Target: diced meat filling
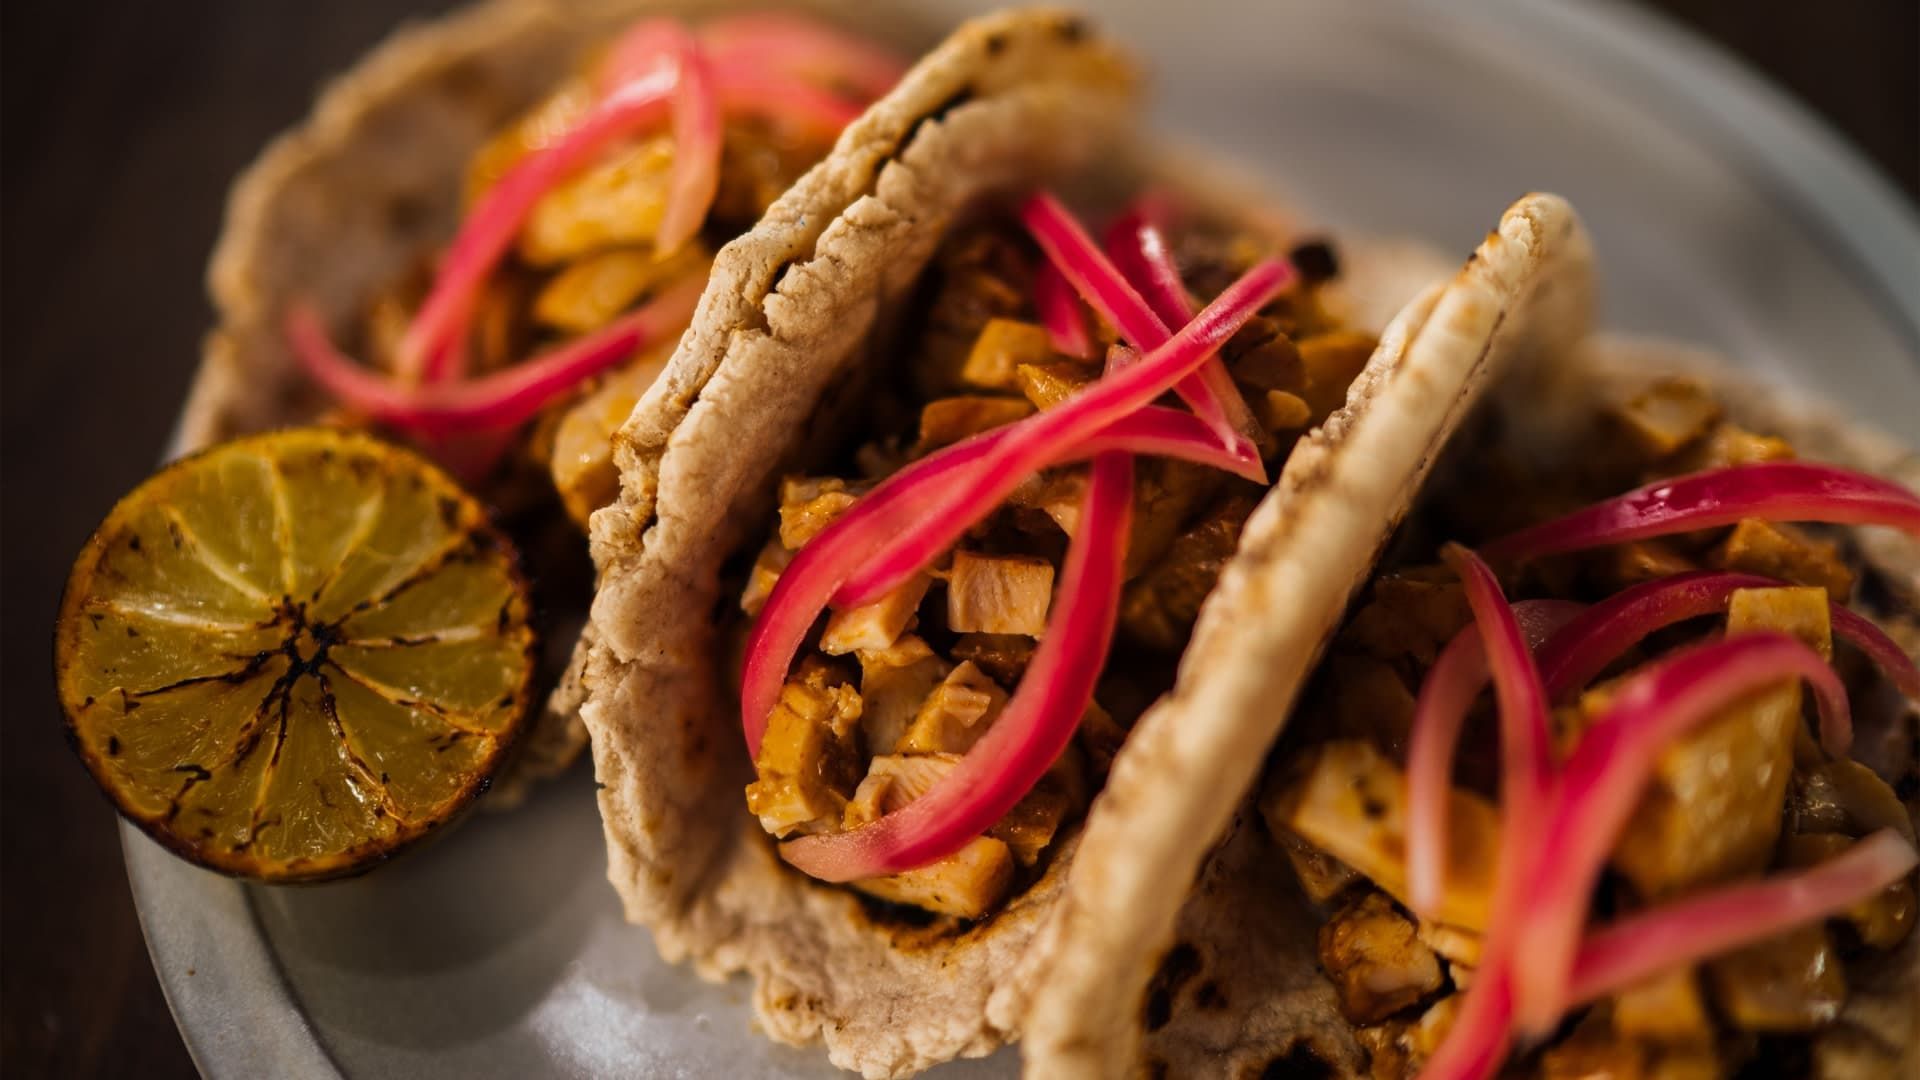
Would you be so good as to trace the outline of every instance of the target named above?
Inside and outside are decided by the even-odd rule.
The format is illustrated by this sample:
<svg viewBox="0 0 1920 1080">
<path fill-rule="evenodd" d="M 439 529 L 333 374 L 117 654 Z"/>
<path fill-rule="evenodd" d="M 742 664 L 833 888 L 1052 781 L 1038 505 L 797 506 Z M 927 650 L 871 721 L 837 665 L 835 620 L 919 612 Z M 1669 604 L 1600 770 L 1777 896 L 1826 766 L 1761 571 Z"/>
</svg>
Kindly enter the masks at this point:
<svg viewBox="0 0 1920 1080">
<path fill-rule="evenodd" d="M 804 661 L 859 667 L 858 688 L 840 711 L 814 700 L 826 687 L 796 686 L 766 751 L 752 803 L 775 835 L 863 826 L 898 808 L 922 780 L 932 783 L 989 733 L 1028 672 L 1087 491 L 1087 465 L 1068 462 L 1027 478 L 991 513 L 904 587 L 862 608 L 831 611 Z M 1059 355 L 1032 307 L 1032 272 L 1042 255 L 1017 223 L 987 218 L 956 231 L 935 254 L 911 308 L 920 320 L 895 336 L 904 363 L 880 371 L 868 416 L 881 428 L 850 455 L 858 472 L 788 479 L 779 491 L 779 532 L 750 568 L 741 604 L 750 615 L 761 610 L 792 558 L 856 503 L 860 493 L 919 456 L 1060 405 L 1103 375 L 1101 362 Z M 1147 455 L 1138 460 L 1126 563 L 1126 663 L 1109 665 L 1072 741 L 1032 792 L 966 850 L 912 873 L 853 885 L 871 895 L 962 918 L 981 918 L 1019 882 L 1032 880 L 1111 766 L 1132 720 L 1168 688 L 1205 596 L 1213 587 L 1262 491 L 1217 469 Z M 1323 245 L 1314 249 L 1315 271 L 1264 308 L 1220 354 L 1268 432 L 1251 432 L 1275 475 L 1282 441 L 1270 431 L 1297 431 L 1336 406 L 1374 346 L 1371 336 L 1348 333 L 1317 298 L 1336 265 Z M 1209 300 L 1268 251 L 1266 244 L 1217 229 L 1195 214 L 1173 229 L 1183 279 L 1198 301 Z M 1112 326 L 1090 320 L 1097 358 L 1117 340 Z M 627 263 L 611 259 L 599 272 L 626 289 Z M 832 783 L 804 783 L 794 778 L 829 763 Z M 856 754 L 851 774 L 838 766 L 849 743 Z"/>
<path fill-rule="evenodd" d="M 747 804 L 768 832 L 780 837 L 839 829 L 846 805 L 860 777 L 859 721 L 863 707 L 859 694 L 823 663 L 812 663 L 785 684 L 771 714 L 756 764 L 758 779 L 747 787 Z"/>
<path fill-rule="evenodd" d="M 962 550 L 955 552 L 947 582 L 948 628 L 956 632 L 1037 637 L 1044 631 L 1053 588 L 1054 570 L 1052 563 L 1037 557 L 988 555 Z"/>
<path fill-rule="evenodd" d="M 1846 982 L 1828 932 L 1821 924 L 1808 924 L 1713 959 L 1707 964 L 1713 995 L 1723 1013 L 1743 1030 L 1766 1033 L 1810 1031 L 1835 1019 L 1846 997 Z"/>
<path fill-rule="evenodd" d="M 1319 930 L 1319 961 L 1340 993 L 1344 1013 L 1360 1022 L 1376 1021 L 1417 1003 L 1440 988 L 1443 976 L 1435 953 L 1419 940 L 1413 923 L 1381 893 L 1371 892 L 1341 910 Z"/>
<path fill-rule="evenodd" d="M 1854 581 L 1852 572 L 1841 558 L 1836 544 L 1815 539 L 1793 525 L 1745 518 L 1707 558 L 1713 567 L 1770 576 L 1790 583 L 1823 588 L 1835 603 L 1847 603 L 1852 593 Z"/>
</svg>

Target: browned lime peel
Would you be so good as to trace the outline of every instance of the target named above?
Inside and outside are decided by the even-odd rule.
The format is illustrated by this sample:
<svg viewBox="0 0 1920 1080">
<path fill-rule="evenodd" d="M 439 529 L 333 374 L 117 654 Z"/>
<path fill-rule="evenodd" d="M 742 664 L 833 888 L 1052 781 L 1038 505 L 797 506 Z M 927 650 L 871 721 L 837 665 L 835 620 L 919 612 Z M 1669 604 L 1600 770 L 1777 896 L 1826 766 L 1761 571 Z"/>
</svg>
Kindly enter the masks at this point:
<svg viewBox="0 0 1920 1080">
<path fill-rule="evenodd" d="M 527 588 L 514 551 L 477 502 L 423 457 L 365 434 L 315 427 L 238 439 L 166 467 L 119 502 L 90 539 L 71 570 L 56 630 L 56 675 L 70 736 L 93 775 L 123 814 L 183 857 L 223 872 L 271 881 L 311 880 L 360 870 L 446 823 L 483 791 L 527 718 L 535 660 Z"/>
</svg>

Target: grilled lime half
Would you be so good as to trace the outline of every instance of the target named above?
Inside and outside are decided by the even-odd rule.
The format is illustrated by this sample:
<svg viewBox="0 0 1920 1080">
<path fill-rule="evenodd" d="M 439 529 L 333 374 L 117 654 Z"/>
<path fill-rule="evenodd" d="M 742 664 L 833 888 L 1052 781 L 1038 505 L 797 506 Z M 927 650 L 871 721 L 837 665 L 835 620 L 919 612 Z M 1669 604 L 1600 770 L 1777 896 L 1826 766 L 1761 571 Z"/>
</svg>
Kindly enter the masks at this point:
<svg viewBox="0 0 1920 1080">
<path fill-rule="evenodd" d="M 70 737 L 92 774 L 122 813 L 183 857 L 222 872 L 270 881 L 310 880 L 362 870 L 448 822 L 485 790 L 528 717 L 536 651 L 527 587 L 514 551 L 478 502 L 425 458 L 370 435 L 317 427 L 240 438 L 167 466 L 119 502 L 89 540 L 70 572 L 55 632 L 56 679 Z"/>
</svg>

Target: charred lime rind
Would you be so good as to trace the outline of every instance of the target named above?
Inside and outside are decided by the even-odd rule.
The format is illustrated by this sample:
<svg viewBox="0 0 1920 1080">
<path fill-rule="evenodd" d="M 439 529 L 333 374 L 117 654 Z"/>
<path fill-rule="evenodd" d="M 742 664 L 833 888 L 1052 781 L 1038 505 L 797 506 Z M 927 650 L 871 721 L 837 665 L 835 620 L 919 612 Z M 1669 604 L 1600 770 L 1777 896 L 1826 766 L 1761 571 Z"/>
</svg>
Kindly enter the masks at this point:
<svg viewBox="0 0 1920 1080">
<path fill-rule="evenodd" d="M 116 503 L 85 543 L 64 585 L 54 639 L 54 679 L 59 690 L 65 738 L 115 810 L 167 850 L 196 865 L 231 877 L 277 884 L 309 883 L 359 875 L 401 854 L 465 816 L 489 788 L 503 766 L 510 762 L 529 724 L 540 642 L 531 624 L 531 586 L 521 553 L 480 504 L 440 467 L 409 449 L 357 430 L 318 426 L 269 430 L 206 447 L 168 463 Z M 455 542 L 448 544 L 444 560 L 472 550 L 492 554 L 510 583 L 511 600 L 501 614 L 502 625 L 511 625 L 519 640 L 518 680 L 496 709 L 504 718 L 485 758 L 472 770 L 470 779 L 443 799 L 433 813 L 405 823 L 388 836 L 373 838 L 327 855 L 276 859 L 217 848 L 198 838 L 183 836 L 171 827 L 170 814 L 150 814 L 135 806 L 96 745 L 85 736 L 68 687 L 86 597 L 81 588 L 110 549 L 123 509 L 149 486 L 162 482 L 214 455 L 246 451 L 278 439 L 316 439 L 324 453 L 358 451 L 401 456 L 422 480 L 453 494 L 464 512 Z M 377 599 L 357 603 L 339 622 L 388 601 L 418 575 L 411 575 Z"/>
</svg>

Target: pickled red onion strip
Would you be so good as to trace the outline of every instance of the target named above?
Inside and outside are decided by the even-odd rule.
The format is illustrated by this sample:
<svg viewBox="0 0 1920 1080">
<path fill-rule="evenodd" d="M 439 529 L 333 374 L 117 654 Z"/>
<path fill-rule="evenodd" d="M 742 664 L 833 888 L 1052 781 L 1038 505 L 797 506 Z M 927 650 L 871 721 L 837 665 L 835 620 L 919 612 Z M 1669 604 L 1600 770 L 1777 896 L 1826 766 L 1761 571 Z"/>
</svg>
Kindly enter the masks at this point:
<svg viewBox="0 0 1920 1080">
<path fill-rule="evenodd" d="M 1787 461 L 1731 466 L 1663 480 L 1557 518 L 1515 532 L 1482 547 L 1488 559 L 1523 559 L 1738 523 L 1743 518 L 1888 526 L 1920 537 L 1920 495 L 1886 479 L 1829 465 Z"/>
<path fill-rule="evenodd" d="M 782 126 L 791 133 L 807 137 L 831 139 L 861 114 L 862 106 L 778 71 L 744 66 L 738 62 L 713 59 L 712 64 L 722 111 L 728 115 L 756 116 Z"/>
<path fill-rule="evenodd" d="M 1042 325 L 1046 328 L 1053 348 L 1064 355 L 1085 359 L 1093 357 L 1093 347 L 1075 291 L 1051 259 L 1043 259 L 1035 271 L 1034 300 Z"/>
<path fill-rule="evenodd" d="M 699 231 L 717 192 L 722 149 L 722 128 L 720 102 L 714 72 L 699 44 L 683 29 L 666 47 L 679 82 L 671 103 L 673 150 L 666 198 L 654 241 L 655 250 L 662 255 L 676 252 Z"/>
<path fill-rule="evenodd" d="M 1493 681 L 1499 716 L 1502 766 L 1500 795 L 1503 821 L 1503 843 L 1524 843 L 1525 829 L 1535 824 L 1554 770 L 1546 694 L 1526 638 L 1490 567 L 1469 549 L 1451 542 L 1442 549 L 1442 558 L 1460 576 Z"/>
<path fill-rule="evenodd" d="M 774 69 L 784 74 L 840 86 L 867 99 L 877 98 L 892 88 L 905 73 L 907 65 L 889 51 L 812 19 L 790 13 L 766 12 L 723 17 L 704 24 L 700 37 L 718 62 L 738 61 L 746 65 Z"/>
<path fill-rule="evenodd" d="M 1788 583 L 1758 575 L 1731 572 L 1691 571 L 1640 584 L 1600 602 L 1570 622 L 1539 651 L 1538 658 L 1550 699 L 1560 701 L 1579 691 L 1628 650 L 1654 632 L 1684 620 L 1724 611 L 1732 594 L 1739 589 L 1785 587 Z M 1920 700 L 1920 670 L 1899 645 L 1870 620 L 1835 602 L 1830 607 L 1833 632 L 1865 653 L 1908 699 Z"/>
<path fill-rule="evenodd" d="M 1794 677 L 1806 680 L 1822 703 L 1823 729 L 1848 729 L 1846 693 L 1837 675 L 1811 648 L 1784 633 L 1764 632 L 1737 636 L 1679 651 L 1622 681 L 1605 710 L 1595 717 L 1563 768 L 1535 846 L 1545 854 L 1524 889 L 1526 918 L 1520 928 L 1514 956 L 1516 1019 L 1523 1032 L 1538 1035 L 1549 1031 L 1565 1010 L 1570 973 L 1598 875 L 1652 775 L 1659 753 L 1676 739 L 1752 692 Z"/>
<path fill-rule="evenodd" d="M 1005 816 L 1028 793 L 1069 744 L 1092 697 L 1116 626 L 1130 523 L 1133 481 L 1131 457 L 1109 452 L 1095 458 L 1079 528 L 1069 547 L 1051 617 L 1018 688 L 994 723 L 959 763 L 918 799 L 872 823 L 848 831 L 803 837 L 780 845 L 782 856 L 796 868 L 820 880 L 842 882 L 914 869 L 953 853 Z"/>
<path fill-rule="evenodd" d="M 662 17 L 637 20 L 621 33 L 608 48 L 593 77 L 595 92 L 602 96 L 610 94 L 631 82 L 668 71 L 672 65 L 671 51 L 689 34 L 684 25 L 676 19 Z"/>
<path fill-rule="evenodd" d="M 1422 683 L 1416 703 L 1408 749 L 1408 821 L 1406 838 L 1410 909 L 1432 919 L 1440 909 L 1444 896 L 1451 780 L 1456 749 L 1467 714 L 1490 677 L 1485 648 L 1476 624 L 1462 629 L 1441 652 Z M 1531 600 L 1516 603 L 1511 608 L 1529 649 L 1534 650 L 1582 611 L 1581 605 L 1569 601 Z"/>
<path fill-rule="evenodd" d="M 431 290 L 403 336 L 395 368 L 401 380 L 423 379 L 430 382 L 455 374 L 444 365 L 456 352 L 439 348 L 466 322 L 481 284 L 510 248 L 520 227 L 538 200 L 559 181 L 588 163 L 611 142 L 658 122 L 665 116 L 677 81 L 676 70 L 662 69 L 625 84 L 594 107 L 582 123 L 545 148 L 522 159 L 479 199 L 446 253 Z"/>
<path fill-rule="evenodd" d="M 594 331 L 519 364 L 476 379 L 454 383 L 407 386 L 354 362 L 336 349 L 310 305 L 295 305 L 287 315 L 286 334 L 295 354 L 312 377 L 340 401 L 374 421 L 432 439 L 472 430 L 501 430 L 515 427 L 582 381 L 625 362 L 639 348 L 680 332 L 690 321 L 704 283 L 696 280 L 677 284 L 639 308 Z"/>
<path fill-rule="evenodd" d="M 1580 948 L 1566 997 L 1572 1007 L 1602 998 L 1658 973 L 1688 965 L 1733 948 L 1839 913 L 1901 879 L 1920 862 L 1913 847 L 1895 831 L 1883 829 L 1865 838 L 1845 852 L 1808 869 L 1774 875 L 1760 881 L 1728 886 L 1637 914 L 1589 933 Z"/>
<path fill-rule="evenodd" d="M 1020 208 L 1020 218 L 1048 258 L 1094 310 L 1115 327 L 1123 338 L 1145 352 L 1159 348 L 1169 337 L 1169 326 L 1099 249 L 1071 213 L 1053 195 L 1043 192 L 1031 196 Z M 1213 392 L 1214 382 L 1196 373 L 1183 377 L 1175 388 L 1185 402 L 1225 438 L 1246 438 L 1230 421 L 1225 403 Z M 1231 388 L 1231 381 L 1216 355 L 1217 344 L 1202 361 L 1204 367 L 1220 367 L 1219 383 Z M 1293 279 L 1292 269 L 1283 262 L 1271 262 L 1286 272 L 1275 293 Z M 1185 314 L 1172 325 L 1185 324 Z"/>
<path fill-rule="evenodd" d="M 922 517 L 885 552 L 859 569 L 834 596 L 835 606 L 852 607 L 870 602 L 902 584 L 995 508 L 1024 479 L 1118 419 L 1144 406 L 1199 366 L 1283 286 L 1292 273 L 1283 263 L 1267 260 L 1253 267 L 1171 338 L 1139 361 L 1092 383 L 1058 405 L 1005 427 L 989 461 L 970 471 L 943 495 L 942 512 Z M 1251 444 L 1236 435 L 1235 454 L 1252 452 Z"/>
<path fill-rule="evenodd" d="M 1007 435 L 1004 427 L 979 434 L 912 463 L 879 484 L 805 546 L 781 574 L 750 634 L 742 676 L 743 727 L 750 753 L 757 759 L 765 723 L 792 661 L 811 626 L 849 574 L 916 519 L 925 515 L 952 478 L 979 461 Z M 1259 482 L 1259 459 L 1249 460 L 1220 445 L 1201 421 L 1190 413 L 1160 406 L 1148 406 L 1120 419 L 1046 464 L 1057 466 L 1111 451 L 1174 458 L 1226 471 Z"/>
<path fill-rule="evenodd" d="M 1490 947 L 1482 953 L 1482 962 L 1444 1038 L 1418 1074 L 1418 1080 L 1486 1080 L 1496 1074 L 1505 1058 L 1511 1041 L 1511 1021 L 1513 1013 L 1513 987 L 1510 973 L 1504 964 L 1489 964 Z"/>
<path fill-rule="evenodd" d="M 1107 230 L 1106 249 L 1118 271 L 1138 290 L 1165 326 L 1179 326 L 1192 317 L 1195 304 L 1182 279 L 1157 217 L 1166 210 L 1154 196 L 1143 196 Z M 1243 434 L 1258 431 L 1258 425 L 1223 362 L 1216 358 L 1203 367 L 1198 377 L 1232 429 Z"/>
</svg>

